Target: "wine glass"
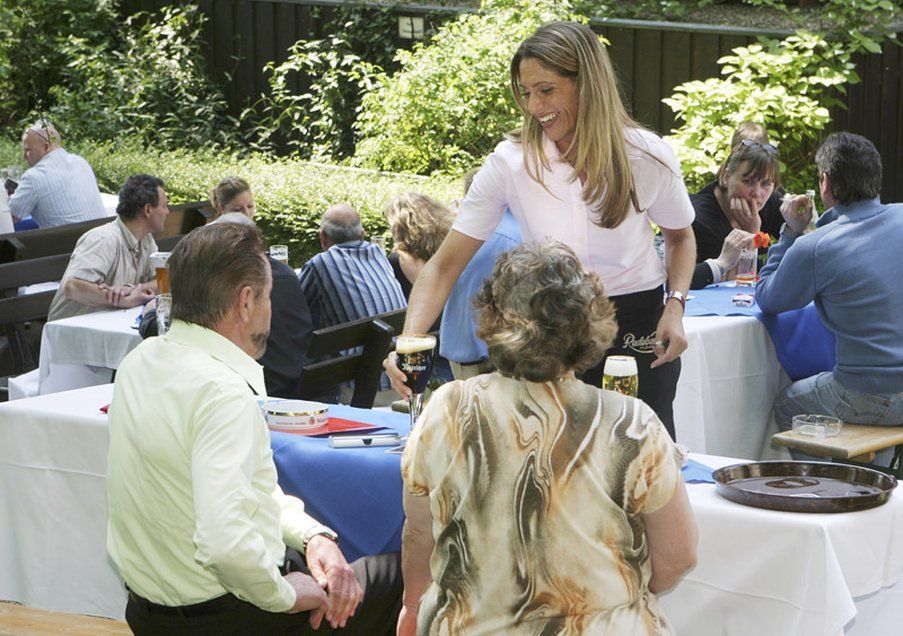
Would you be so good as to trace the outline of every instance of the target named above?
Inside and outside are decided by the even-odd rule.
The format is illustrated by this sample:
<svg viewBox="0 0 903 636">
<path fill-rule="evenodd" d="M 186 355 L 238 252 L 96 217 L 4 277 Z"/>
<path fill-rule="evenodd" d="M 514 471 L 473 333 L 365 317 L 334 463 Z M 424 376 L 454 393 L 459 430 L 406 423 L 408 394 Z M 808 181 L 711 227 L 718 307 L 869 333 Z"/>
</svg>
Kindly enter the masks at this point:
<svg viewBox="0 0 903 636">
<path fill-rule="evenodd" d="M 428 385 L 432 371 L 436 340 L 434 336 L 426 334 L 406 334 L 398 337 L 396 343 L 397 364 L 400 370 L 406 374 L 405 384 L 413 391 L 409 397 L 409 410 L 411 430 L 413 430 L 421 410 L 422 396 Z"/>
<path fill-rule="evenodd" d="M 633 397 L 637 397 L 638 387 L 638 375 L 635 357 L 623 355 L 613 355 L 607 357 L 604 367 L 602 388 Z"/>
</svg>

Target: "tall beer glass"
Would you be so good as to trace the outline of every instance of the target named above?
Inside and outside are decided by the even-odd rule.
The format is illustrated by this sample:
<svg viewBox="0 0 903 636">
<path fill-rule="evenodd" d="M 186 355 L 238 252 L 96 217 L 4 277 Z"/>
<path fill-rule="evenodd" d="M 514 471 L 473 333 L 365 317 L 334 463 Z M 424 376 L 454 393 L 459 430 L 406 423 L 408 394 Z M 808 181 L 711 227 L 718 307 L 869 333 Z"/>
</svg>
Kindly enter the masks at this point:
<svg viewBox="0 0 903 636">
<path fill-rule="evenodd" d="M 427 334 L 421 335 L 400 335 L 396 342 L 397 365 L 406 376 L 405 384 L 413 391 L 409 397 L 409 407 L 410 421 L 412 431 L 421 410 L 422 396 L 428 386 L 432 371 L 436 341 L 435 337 Z"/>
<path fill-rule="evenodd" d="M 157 285 L 157 294 L 166 294 L 170 293 L 169 278 L 167 264 L 168 259 L 171 253 L 169 252 L 153 252 L 149 257 L 153 267 L 154 266 Z"/>
<path fill-rule="evenodd" d="M 624 394 L 636 398 L 638 391 L 638 373 L 635 358 L 631 356 L 612 355 L 607 357 L 604 367 L 602 388 Z"/>
</svg>

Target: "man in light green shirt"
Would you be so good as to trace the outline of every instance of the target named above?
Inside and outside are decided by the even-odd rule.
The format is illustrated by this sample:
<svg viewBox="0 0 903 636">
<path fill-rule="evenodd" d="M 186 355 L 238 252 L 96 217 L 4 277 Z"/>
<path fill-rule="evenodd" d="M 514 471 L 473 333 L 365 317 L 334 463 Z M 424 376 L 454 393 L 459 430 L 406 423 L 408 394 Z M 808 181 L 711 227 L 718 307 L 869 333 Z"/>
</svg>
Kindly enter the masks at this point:
<svg viewBox="0 0 903 636">
<path fill-rule="evenodd" d="M 110 445 L 107 485 L 109 517 L 108 549 L 130 591 L 126 617 L 135 634 L 218 633 L 304 633 L 317 628 L 324 616 L 333 629 L 347 625 L 350 633 L 381 633 L 393 627 L 400 597 L 397 554 L 363 558 L 350 567 L 337 547 L 336 534 L 307 515 L 300 499 L 283 494 L 278 484 L 268 433 L 255 397 L 266 395 L 262 369 L 255 361 L 264 351 L 270 324 L 271 276 L 259 230 L 239 224 L 219 224 L 198 229 L 181 241 L 169 259 L 173 324 L 167 335 L 146 340 L 124 360 L 118 371 L 110 413 Z M 287 546 L 303 552 L 310 573 L 281 573 Z"/>
</svg>

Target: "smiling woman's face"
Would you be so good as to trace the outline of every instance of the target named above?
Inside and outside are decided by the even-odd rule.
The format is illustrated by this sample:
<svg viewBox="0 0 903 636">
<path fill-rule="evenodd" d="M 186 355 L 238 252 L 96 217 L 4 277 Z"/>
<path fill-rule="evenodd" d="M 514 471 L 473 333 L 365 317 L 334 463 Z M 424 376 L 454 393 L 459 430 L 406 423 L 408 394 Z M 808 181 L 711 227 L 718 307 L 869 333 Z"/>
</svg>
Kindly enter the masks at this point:
<svg viewBox="0 0 903 636">
<path fill-rule="evenodd" d="M 577 122 L 578 110 L 578 98 L 576 82 L 571 78 L 560 75 L 534 58 L 527 58 L 522 59 L 519 68 L 519 81 L 524 107 L 528 114 L 539 121 L 545 133 L 556 145 L 561 152 L 565 152 L 572 141 Z"/>
</svg>

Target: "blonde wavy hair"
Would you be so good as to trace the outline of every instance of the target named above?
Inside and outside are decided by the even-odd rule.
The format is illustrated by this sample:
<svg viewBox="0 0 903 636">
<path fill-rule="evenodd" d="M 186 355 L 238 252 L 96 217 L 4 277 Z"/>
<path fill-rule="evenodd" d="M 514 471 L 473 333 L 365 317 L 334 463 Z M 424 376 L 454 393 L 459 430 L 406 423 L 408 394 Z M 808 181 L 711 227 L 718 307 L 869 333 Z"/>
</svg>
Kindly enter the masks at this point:
<svg viewBox="0 0 903 636">
<path fill-rule="evenodd" d="M 562 156 L 573 168 L 575 180 L 582 174 L 587 175 L 582 199 L 600 215 L 596 224 L 604 228 L 615 228 L 625 220 L 632 205 L 640 213 L 624 132 L 626 128 L 643 128 L 628 115 L 620 97 L 616 77 L 608 55 L 597 36 L 588 26 L 571 22 L 551 22 L 541 26 L 519 46 L 512 59 L 510 67 L 511 90 L 524 115 L 521 129 L 509 134 L 509 138 L 522 144 L 527 175 L 542 184 L 542 170 L 551 168 L 542 146 L 543 132 L 540 122 L 527 112 L 520 84 L 520 63 L 530 57 L 559 75 L 574 80 L 577 88 L 578 104 L 576 128 L 571 145 Z"/>
<path fill-rule="evenodd" d="M 477 335 L 486 342 L 490 359 L 497 369 L 504 374 L 522 380 L 542 382 L 556 379 L 572 369 L 580 372 L 597 364 L 614 340 L 617 330 L 614 305 L 605 295 L 598 274 L 585 271 L 571 248 L 555 240 L 539 244 L 526 244 L 500 255 L 490 279 L 486 280 L 473 305 L 478 312 Z"/>
<path fill-rule="evenodd" d="M 436 252 L 450 230 L 453 222 L 453 215 L 449 208 L 437 201 L 423 194 L 408 192 L 395 197 L 389 201 L 384 210 L 384 214 L 392 229 L 396 249 L 416 258 L 427 262 Z"/>
</svg>

